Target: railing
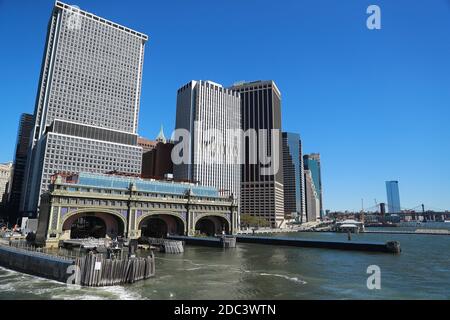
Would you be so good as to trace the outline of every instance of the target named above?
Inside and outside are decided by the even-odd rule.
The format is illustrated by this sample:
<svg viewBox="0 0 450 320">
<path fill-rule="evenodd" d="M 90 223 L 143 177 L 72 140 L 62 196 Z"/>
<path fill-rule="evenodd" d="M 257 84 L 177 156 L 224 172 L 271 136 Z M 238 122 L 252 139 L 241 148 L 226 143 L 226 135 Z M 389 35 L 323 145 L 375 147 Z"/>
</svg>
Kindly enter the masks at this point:
<svg viewBox="0 0 450 320">
<path fill-rule="evenodd" d="M 2 256 L 10 257 L 8 251 L 13 251 L 15 255 L 12 259 L 5 259 L 4 263 L 9 262 L 8 267 L 18 271 L 53 279 L 61 282 L 76 281 L 72 284 L 77 284 L 96 287 L 117 285 L 131 283 L 149 278 L 155 276 L 155 263 L 153 251 L 149 256 L 143 257 L 108 258 L 103 253 L 95 254 L 91 252 L 87 254 L 82 254 L 81 250 L 77 251 L 73 251 L 63 249 L 53 250 L 34 246 L 22 241 L 12 241 L 8 244 L 1 245 L 7 253 Z M 71 279 L 71 274 L 75 275 L 75 279 Z"/>
<path fill-rule="evenodd" d="M 63 248 L 55 249 L 51 249 L 42 247 L 38 247 L 30 244 L 25 241 L 10 240 L 8 246 L 10 247 L 39 254 L 45 256 L 50 257 L 54 257 L 63 259 L 68 260 L 74 260 L 85 255 L 79 250 L 68 250 Z"/>
</svg>

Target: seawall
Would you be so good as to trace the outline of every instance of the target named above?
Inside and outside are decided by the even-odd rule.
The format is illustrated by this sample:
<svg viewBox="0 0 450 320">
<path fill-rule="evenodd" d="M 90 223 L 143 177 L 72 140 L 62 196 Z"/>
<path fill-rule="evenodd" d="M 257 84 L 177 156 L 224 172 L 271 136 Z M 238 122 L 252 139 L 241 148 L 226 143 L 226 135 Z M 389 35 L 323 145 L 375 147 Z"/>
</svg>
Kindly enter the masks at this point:
<svg viewBox="0 0 450 320">
<path fill-rule="evenodd" d="M 25 273 L 65 283 L 70 275 L 67 273 L 68 267 L 74 264 L 74 260 L 61 258 L 37 252 L 33 252 L 21 249 L 10 247 L 0 245 L 0 266 L 16 271 Z"/>
</svg>

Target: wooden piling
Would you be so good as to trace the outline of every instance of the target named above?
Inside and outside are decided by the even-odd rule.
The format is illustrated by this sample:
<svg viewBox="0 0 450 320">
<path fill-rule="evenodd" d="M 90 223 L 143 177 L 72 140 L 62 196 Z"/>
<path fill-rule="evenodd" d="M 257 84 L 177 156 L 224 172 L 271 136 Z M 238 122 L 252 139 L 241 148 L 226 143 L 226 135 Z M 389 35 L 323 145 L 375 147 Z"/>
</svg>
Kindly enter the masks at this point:
<svg viewBox="0 0 450 320">
<path fill-rule="evenodd" d="M 155 275 L 155 262 L 153 252 L 147 257 L 143 258 L 111 259 L 106 259 L 100 254 L 89 254 L 81 258 L 77 258 L 75 262 L 80 269 L 81 275 L 80 276 L 81 285 L 96 287 L 101 286 L 107 286 L 125 284 L 147 279 Z M 101 265 L 98 271 L 96 269 L 96 263 L 100 263 Z"/>
</svg>

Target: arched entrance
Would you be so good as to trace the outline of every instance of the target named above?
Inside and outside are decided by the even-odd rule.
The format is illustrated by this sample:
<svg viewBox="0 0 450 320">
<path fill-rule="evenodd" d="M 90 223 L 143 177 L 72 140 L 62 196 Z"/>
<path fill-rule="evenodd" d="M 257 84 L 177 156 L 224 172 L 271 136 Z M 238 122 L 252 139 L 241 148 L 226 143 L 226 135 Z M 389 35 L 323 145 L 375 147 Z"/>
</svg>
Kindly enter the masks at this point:
<svg viewBox="0 0 450 320">
<path fill-rule="evenodd" d="M 207 236 L 211 236 L 220 235 L 224 232 L 229 235 L 230 229 L 229 222 L 225 218 L 218 216 L 207 216 L 199 219 L 196 224 L 195 227 L 196 232 Z"/>
<path fill-rule="evenodd" d="M 168 234 L 171 235 L 184 235 L 184 225 L 183 220 L 173 215 L 161 214 L 149 216 L 143 219 L 139 225 L 139 230 L 141 230 L 141 236 L 156 238 L 166 238 Z"/>
<path fill-rule="evenodd" d="M 84 216 L 79 218 L 72 224 L 71 229 L 71 239 L 82 239 L 91 237 L 98 238 L 106 238 L 106 223 L 101 219 L 97 217 L 93 216 Z"/>
<path fill-rule="evenodd" d="M 91 237 L 96 238 L 114 238 L 118 236 L 124 236 L 124 222 L 118 217 L 112 214 L 101 212 L 90 212 L 86 213 L 78 213 L 71 216 L 64 221 L 62 229 L 63 233 L 69 233 L 71 239 L 82 239 Z"/>
</svg>

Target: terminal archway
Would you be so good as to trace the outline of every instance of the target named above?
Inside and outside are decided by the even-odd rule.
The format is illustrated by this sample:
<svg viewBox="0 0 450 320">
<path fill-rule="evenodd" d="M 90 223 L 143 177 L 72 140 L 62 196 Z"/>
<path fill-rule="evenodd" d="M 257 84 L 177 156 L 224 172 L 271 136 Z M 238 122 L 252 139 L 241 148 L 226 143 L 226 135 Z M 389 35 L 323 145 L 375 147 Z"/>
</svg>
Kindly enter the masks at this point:
<svg viewBox="0 0 450 320">
<path fill-rule="evenodd" d="M 156 238 L 165 238 L 169 235 L 184 235 L 184 223 L 182 219 L 173 215 L 163 214 L 158 214 L 156 215 L 151 215 L 143 219 L 139 225 L 139 230 L 141 230 L 141 236 Z"/>
<path fill-rule="evenodd" d="M 206 216 L 201 218 L 196 222 L 195 229 L 198 233 L 209 236 L 221 235 L 224 231 L 226 235 L 230 233 L 230 226 L 228 220 L 222 217 L 218 216 Z"/>
<path fill-rule="evenodd" d="M 94 238 L 114 238 L 118 236 L 124 236 L 124 227 L 125 225 L 123 220 L 117 216 L 112 214 L 101 212 L 84 212 L 82 213 L 77 213 L 72 215 L 65 220 L 62 227 L 62 231 L 65 233 L 70 232 L 70 239 L 81 239 L 93 237 Z"/>
</svg>

